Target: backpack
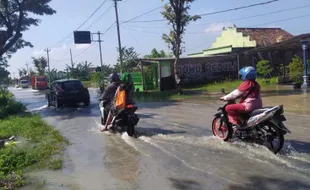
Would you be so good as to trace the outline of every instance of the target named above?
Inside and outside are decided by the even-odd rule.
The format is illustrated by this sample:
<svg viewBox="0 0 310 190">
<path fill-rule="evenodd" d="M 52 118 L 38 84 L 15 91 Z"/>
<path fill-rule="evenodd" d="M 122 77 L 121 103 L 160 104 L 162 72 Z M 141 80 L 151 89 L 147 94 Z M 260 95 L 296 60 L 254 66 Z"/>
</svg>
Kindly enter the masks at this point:
<svg viewBox="0 0 310 190">
<path fill-rule="evenodd" d="M 121 109 L 125 107 L 126 105 L 126 94 L 125 90 L 120 88 L 121 87 L 118 87 L 115 95 L 115 102 L 114 104 L 117 109 Z"/>
</svg>

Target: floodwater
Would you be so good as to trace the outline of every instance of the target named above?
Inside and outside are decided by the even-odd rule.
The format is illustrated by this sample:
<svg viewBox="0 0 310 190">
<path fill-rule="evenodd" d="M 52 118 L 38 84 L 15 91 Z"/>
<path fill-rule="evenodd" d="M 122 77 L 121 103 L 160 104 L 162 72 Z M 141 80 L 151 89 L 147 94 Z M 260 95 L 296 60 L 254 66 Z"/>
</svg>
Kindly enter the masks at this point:
<svg viewBox="0 0 310 190">
<path fill-rule="evenodd" d="M 216 110 L 220 103 L 207 104 L 181 103 L 139 103 L 138 113 L 141 118 L 137 128 L 139 135 L 138 139 L 132 139 L 125 134 L 117 135 L 99 132 L 100 124 L 98 104 L 98 94 L 95 89 L 90 89 L 91 97 L 91 105 L 87 108 L 80 106 L 73 108 L 65 108 L 57 110 L 53 107 L 47 108 L 43 92 L 36 91 L 29 89 L 10 89 L 15 95 L 17 99 L 27 104 L 28 109 L 41 115 L 45 121 L 57 128 L 72 143 L 65 149 L 63 170 L 57 171 L 39 171 L 30 173 L 29 177 L 35 182 L 24 189 L 95 190 L 110 189 L 165 190 L 180 189 L 203 190 L 207 189 L 222 190 L 271 189 L 310 189 L 310 118 L 306 116 L 307 110 L 301 111 L 306 115 L 296 114 L 292 112 L 285 113 L 288 120 L 284 123 L 293 133 L 287 135 L 284 150 L 276 156 L 263 147 L 239 142 L 225 143 L 213 137 L 211 130 L 211 121 Z M 302 106 L 309 105 L 309 94 L 298 93 L 291 95 L 279 95 L 275 92 L 268 92 L 264 99 L 269 105 L 283 104 L 287 107 Z M 294 101 L 291 105 L 289 101 Z"/>
</svg>

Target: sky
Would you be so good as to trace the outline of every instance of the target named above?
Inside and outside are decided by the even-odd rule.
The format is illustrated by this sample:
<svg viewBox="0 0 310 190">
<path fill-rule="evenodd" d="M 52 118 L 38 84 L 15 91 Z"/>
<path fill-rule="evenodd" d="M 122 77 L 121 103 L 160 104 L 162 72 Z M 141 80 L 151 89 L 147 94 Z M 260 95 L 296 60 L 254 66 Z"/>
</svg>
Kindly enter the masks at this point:
<svg viewBox="0 0 310 190">
<path fill-rule="evenodd" d="M 50 6 L 57 11 L 56 15 L 39 17 L 41 20 L 40 26 L 33 26 L 27 31 L 23 33 L 23 38 L 32 43 L 35 47 L 20 49 L 9 61 L 9 70 L 13 76 L 18 77 L 18 68 L 26 68 L 27 63 L 30 69 L 33 66 L 31 57 L 46 56 L 45 48 L 51 49 L 50 54 L 50 65 L 51 69 L 64 70 L 67 64 L 71 64 L 70 53 L 70 49 L 72 50 L 73 60 L 76 64 L 84 61 L 91 62 L 94 67 L 100 65 L 99 48 L 98 43 L 89 44 L 75 45 L 73 39 L 73 31 L 77 29 L 99 6 L 105 0 L 52 0 Z M 187 26 L 184 38 L 185 55 L 190 53 L 199 52 L 210 47 L 220 33 L 223 27 L 235 25 L 238 27 L 279 27 L 289 32 L 294 35 L 310 32 L 310 27 L 309 23 L 310 15 L 310 0 L 280 0 L 280 1 L 265 5 L 239 10 L 205 16 L 199 20 Z M 133 22 L 121 23 L 165 4 L 168 0 L 123 0 L 118 2 L 118 8 L 120 27 L 121 42 L 123 47 L 134 47 L 135 50 L 141 57 L 150 53 L 153 48 L 160 50 L 168 51 L 169 49 L 162 39 L 162 34 L 170 31 L 166 21 L 150 22 Z M 104 64 L 115 65 L 118 54 L 116 50 L 118 46 L 117 32 L 115 24 L 110 30 L 106 30 L 116 21 L 115 12 L 112 0 L 108 0 L 79 30 L 86 30 L 95 33 L 99 31 L 105 33 L 102 37 L 102 55 Z M 202 14 L 268 1 L 266 0 L 195 0 L 191 7 L 190 14 Z M 159 20 L 163 19 L 160 8 L 132 21 L 142 21 Z M 295 10 L 281 11 L 294 8 Z M 281 13 L 269 14 L 277 11 Z M 92 36 L 96 40 L 97 36 Z"/>
</svg>

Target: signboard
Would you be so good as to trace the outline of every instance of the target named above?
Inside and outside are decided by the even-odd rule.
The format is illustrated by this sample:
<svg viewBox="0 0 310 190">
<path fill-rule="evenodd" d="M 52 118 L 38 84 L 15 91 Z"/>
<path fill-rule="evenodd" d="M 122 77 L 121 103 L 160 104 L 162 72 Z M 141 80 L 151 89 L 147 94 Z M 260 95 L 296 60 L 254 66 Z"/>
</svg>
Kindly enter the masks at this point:
<svg viewBox="0 0 310 190">
<path fill-rule="evenodd" d="M 74 31 L 74 43 L 77 44 L 90 44 L 91 42 L 91 32 L 89 31 Z"/>
</svg>

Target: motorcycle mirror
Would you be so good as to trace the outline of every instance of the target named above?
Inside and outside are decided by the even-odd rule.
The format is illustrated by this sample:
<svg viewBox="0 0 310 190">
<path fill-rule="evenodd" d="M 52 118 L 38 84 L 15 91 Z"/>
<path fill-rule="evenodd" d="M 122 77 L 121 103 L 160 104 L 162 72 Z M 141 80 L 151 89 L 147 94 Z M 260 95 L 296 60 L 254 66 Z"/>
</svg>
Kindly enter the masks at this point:
<svg viewBox="0 0 310 190">
<path fill-rule="evenodd" d="M 223 88 L 222 87 L 221 92 L 225 94 L 225 89 Z"/>
</svg>

